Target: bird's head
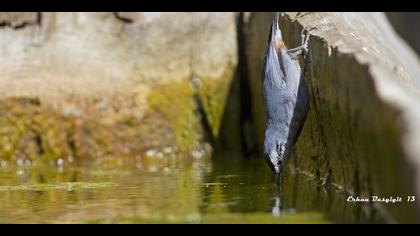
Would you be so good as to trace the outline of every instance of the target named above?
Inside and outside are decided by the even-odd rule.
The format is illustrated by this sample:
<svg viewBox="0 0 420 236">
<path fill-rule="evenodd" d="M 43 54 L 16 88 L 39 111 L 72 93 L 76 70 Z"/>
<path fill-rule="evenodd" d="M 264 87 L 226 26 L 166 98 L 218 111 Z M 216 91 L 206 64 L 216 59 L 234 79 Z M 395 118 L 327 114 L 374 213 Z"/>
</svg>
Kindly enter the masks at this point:
<svg viewBox="0 0 420 236">
<path fill-rule="evenodd" d="M 288 149 L 285 139 L 284 141 L 274 136 L 274 134 L 269 134 L 271 133 L 267 131 L 264 143 L 264 154 L 266 161 L 270 167 L 277 175 L 281 175 L 283 169 L 288 157 Z"/>
</svg>

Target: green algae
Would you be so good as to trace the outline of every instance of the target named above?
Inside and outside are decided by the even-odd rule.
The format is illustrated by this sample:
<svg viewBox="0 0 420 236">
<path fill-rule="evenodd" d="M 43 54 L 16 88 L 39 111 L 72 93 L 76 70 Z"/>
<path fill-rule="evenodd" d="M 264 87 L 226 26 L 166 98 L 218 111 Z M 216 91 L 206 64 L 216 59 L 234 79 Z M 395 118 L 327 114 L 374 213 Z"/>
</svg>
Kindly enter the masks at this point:
<svg viewBox="0 0 420 236">
<path fill-rule="evenodd" d="M 195 111 L 196 111 L 196 105 L 193 98 L 194 92 L 188 82 L 177 82 L 175 83 L 168 83 L 160 86 L 150 93 L 147 99 L 151 109 L 153 109 L 162 114 L 169 124 L 172 132 L 174 133 L 176 143 L 182 152 L 189 152 L 202 138 L 202 129 Z"/>
<path fill-rule="evenodd" d="M 163 115 L 169 124 L 175 137 L 176 144 L 180 147 L 181 153 L 187 153 L 199 147 L 201 142 L 205 140 L 206 135 L 210 135 L 216 139 L 218 139 L 226 109 L 226 105 L 233 80 L 233 75 L 234 65 L 228 65 L 221 76 L 216 78 L 198 77 L 200 85 L 195 87 L 188 81 L 164 82 L 156 86 L 149 95 L 147 99 L 150 108 Z M 202 118 L 208 123 L 210 130 L 204 130 Z M 199 113 L 201 109 L 205 114 Z M 197 96 L 201 101 L 197 102 Z M 205 134 L 205 132 L 211 132 L 211 134 Z"/>
<path fill-rule="evenodd" d="M 158 114 L 146 111 L 144 116 L 138 114 L 137 110 L 144 109 L 147 104 L 138 104 L 135 99 L 127 95 L 116 98 L 93 99 L 83 98 L 72 99 L 68 97 L 65 103 L 54 107 L 47 104 L 42 104 L 38 99 L 13 98 L 1 100 L 0 105 L 0 160 L 6 161 L 12 165 L 18 162 L 29 160 L 32 165 L 39 165 L 55 163 L 60 159 L 66 160 L 70 157 L 76 162 L 86 162 L 93 161 L 110 156 L 114 156 L 132 158 L 150 148 L 173 146 L 173 138 L 167 128 L 169 124 Z M 70 107 L 79 111 L 75 116 L 66 114 Z M 112 165 L 116 163 L 108 162 Z"/>
<path fill-rule="evenodd" d="M 218 136 L 224 113 L 226 100 L 232 79 L 233 65 L 228 65 L 223 75 L 218 78 L 202 78 L 203 86 L 197 91 L 190 85 L 189 81 L 163 81 L 159 84 L 149 85 L 139 85 L 126 94 L 109 94 L 103 97 L 84 97 L 64 96 L 56 100 L 44 98 L 5 98 L 0 101 L 0 160 L 4 160 L 11 164 L 28 160 L 34 165 L 41 165 L 45 163 L 57 163 L 57 160 L 71 157 L 76 163 L 93 161 L 98 163 L 105 162 L 110 165 L 118 165 L 119 160 L 113 161 L 112 156 L 131 158 L 152 149 L 157 150 L 168 146 L 183 156 L 190 155 L 192 151 L 202 149 L 202 145 L 206 135 L 200 120 L 203 115 L 209 121 L 213 135 Z M 197 95 L 202 98 L 204 114 L 200 114 L 196 99 Z M 108 159 L 104 161 L 99 159 Z"/>
<path fill-rule="evenodd" d="M 66 138 L 62 131 L 67 127 L 66 122 L 60 119 L 56 119 L 56 115 L 50 109 L 42 107 L 38 99 L 24 98 L 3 99 L 0 104 L 0 108 L 2 115 L 0 118 L 0 133 L 3 138 L 0 140 L 1 158 L 7 160 L 29 159 L 36 160 L 36 156 L 47 160 L 52 160 L 67 156 L 70 152 L 66 142 Z"/>
<path fill-rule="evenodd" d="M 203 102 L 203 108 L 205 112 L 206 118 L 211 128 L 212 135 L 217 138 L 219 137 L 220 130 L 223 120 L 224 112 L 225 112 L 229 94 L 230 90 L 233 85 L 233 75 L 232 71 L 233 66 L 228 66 L 223 75 L 219 78 L 203 78 L 202 81 L 203 85 L 198 91 L 198 93 L 201 98 Z M 239 99 L 239 94 L 236 94 L 236 99 L 240 100 Z"/>
</svg>

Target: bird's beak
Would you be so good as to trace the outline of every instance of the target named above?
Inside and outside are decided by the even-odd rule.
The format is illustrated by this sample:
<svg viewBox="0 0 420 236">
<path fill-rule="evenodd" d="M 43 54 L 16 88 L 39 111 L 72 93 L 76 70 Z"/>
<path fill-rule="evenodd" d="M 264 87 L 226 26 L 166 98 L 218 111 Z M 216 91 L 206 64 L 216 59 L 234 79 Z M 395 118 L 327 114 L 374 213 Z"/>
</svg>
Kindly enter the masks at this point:
<svg viewBox="0 0 420 236">
<path fill-rule="evenodd" d="M 276 167 L 276 173 L 275 172 L 276 178 L 276 183 L 279 187 L 281 182 L 282 176 L 282 175 L 280 171 L 277 171 L 278 169 L 278 167 Z"/>
</svg>

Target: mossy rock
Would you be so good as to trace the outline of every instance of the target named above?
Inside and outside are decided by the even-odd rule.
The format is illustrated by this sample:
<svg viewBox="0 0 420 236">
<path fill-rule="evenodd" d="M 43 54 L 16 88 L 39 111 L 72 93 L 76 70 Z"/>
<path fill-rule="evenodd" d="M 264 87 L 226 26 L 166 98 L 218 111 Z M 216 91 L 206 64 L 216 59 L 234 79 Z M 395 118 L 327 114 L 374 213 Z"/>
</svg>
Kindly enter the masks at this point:
<svg viewBox="0 0 420 236">
<path fill-rule="evenodd" d="M 217 136 L 220 125 L 232 78 L 234 66 L 226 68 L 227 72 L 220 78 L 203 79 L 203 86 L 198 90 L 193 88 L 189 80 L 169 81 L 164 81 L 151 88 L 136 89 L 134 93 L 128 94 L 119 94 L 86 98 L 80 97 L 67 97 L 62 100 L 52 104 L 44 99 L 33 98 L 19 98 L 1 99 L 0 104 L 0 122 L 2 139 L 0 143 L 1 150 L 0 159 L 15 163 L 29 160 L 34 164 L 45 162 L 56 164 L 58 159 L 66 159 L 70 157 L 81 162 L 107 157 L 128 158 L 132 158 L 137 155 L 142 155 L 149 150 L 161 150 L 166 147 L 170 147 L 181 156 L 190 155 L 195 150 L 203 149 L 203 145 L 207 142 L 201 121 L 203 116 L 210 121 L 211 131 Z M 204 102 L 203 115 L 200 111 L 196 100 L 197 96 L 201 96 Z"/>
<path fill-rule="evenodd" d="M 73 159 L 77 162 L 99 161 L 117 165 L 120 159 L 142 155 L 149 150 L 158 150 L 168 147 L 182 156 L 189 155 L 207 141 L 201 123 L 201 117 L 209 121 L 213 135 L 218 135 L 228 92 L 236 69 L 237 57 L 235 13 L 108 13 L 1 13 L 0 17 L 9 26 L 27 22 L 19 32 L 11 26 L 0 29 L 0 42 L 8 48 L 0 58 L 3 75 L 0 79 L 0 87 L 5 88 L 0 95 L 0 162 L 21 163 L 30 160 L 32 164 L 43 163 L 55 165 L 59 159 Z M 191 87 L 190 80 L 193 75 L 199 76 L 203 84 L 202 90 L 198 91 Z M 203 107 L 197 107 L 196 100 L 197 93 L 203 99 Z M 79 22 L 90 22 L 80 27 Z M 127 22 L 120 19 L 132 19 Z M 13 66 L 7 65 L 13 60 Z M 175 25 L 174 18 L 178 20 Z"/>
</svg>

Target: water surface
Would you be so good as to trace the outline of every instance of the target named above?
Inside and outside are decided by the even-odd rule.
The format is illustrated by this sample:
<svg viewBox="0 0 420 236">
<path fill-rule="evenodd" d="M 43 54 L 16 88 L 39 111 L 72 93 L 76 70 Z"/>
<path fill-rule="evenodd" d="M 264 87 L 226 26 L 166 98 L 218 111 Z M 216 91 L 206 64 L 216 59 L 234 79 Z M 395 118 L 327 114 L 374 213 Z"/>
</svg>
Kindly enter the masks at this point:
<svg viewBox="0 0 420 236">
<path fill-rule="evenodd" d="M 378 221 L 377 216 L 372 211 L 357 204 L 346 203 L 344 195 L 333 189 L 325 188 L 313 180 L 289 170 L 284 177 L 284 181 L 280 187 L 276 185 L 274 177 L 264 161 L 256 158 L 240 159 L 219 156 L 212 158 L 187 158 L 181 163 L 169 162 L 145 162 L 141 159 L 114 167 L 91 164 L 83 167 L 66 163 L 59 168 L 41 167 L 0 167 L 0 223 L 329 223 L 342 222 L 349 223 Z"/>
</svg>

